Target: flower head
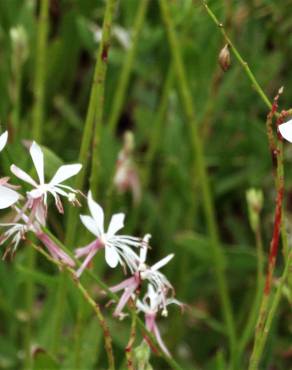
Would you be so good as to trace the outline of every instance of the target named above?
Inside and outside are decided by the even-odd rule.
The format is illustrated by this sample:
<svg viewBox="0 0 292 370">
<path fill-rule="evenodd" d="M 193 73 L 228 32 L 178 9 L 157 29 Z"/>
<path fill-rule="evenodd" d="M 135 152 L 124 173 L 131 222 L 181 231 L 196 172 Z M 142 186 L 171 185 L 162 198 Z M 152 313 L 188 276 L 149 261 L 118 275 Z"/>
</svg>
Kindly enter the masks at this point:
<svg viewBox="0 0 292 370">
<path fill-rule="evenodd" d="M 139 259 L 135 252 L 130 247 L 140 247 L 143 241 L 139 238 L 123 235 L 117 235 L 117 233 L 124 225 L 124 221 L 125 215 L 122 213 L 114 214 L 111 219 L 107 231 L 104 230 L 104 212 L 100 205 L 93 200 L 91 192 L 88 192 L 88 205 L 91 215 L 81 215 L 80 218 L 84 226 L 97 238 L 91 243 L 84 247 L 76 249 L 75 253 L 76 257 L 87 256 L 77 273 L 79 277 L 83 271 L 87 266 L 98 250 L 104 248 L 105 250 L 105 258 L 107 263 L 110 267 L 115 268 L 119 264 L 124 267 L 127 266 L 133 272 Z"/>
<path fill-rule="evenodd" d="M 64 196 L 71 200 L 76 191 L 70 187 L 62 184 L 66 180 L 75 175 L 80 171 L 82 166 L 81 164 L 63 165 L 57 170 L 50 182 L 46 183 L 44 176 L 44 155 L 39 145 L 35 142 L 33 142 L 30 148 L 30 152 L 39 180 L 38 184 L 31 176 L 13 164 L 11 168 L 12 173 L 19 178 L 33 186 L 35 188 L 27 193 L 27 195 L 33 205 L 37 199 L 42 202 L 38 202 L 38 207 L 44 206 L 46 210 L 47 204 L 47 197 L 48 193 L 52 194 L 59 212 L 63 213 L 63 209 L 60 196 Z"/>
</svg>

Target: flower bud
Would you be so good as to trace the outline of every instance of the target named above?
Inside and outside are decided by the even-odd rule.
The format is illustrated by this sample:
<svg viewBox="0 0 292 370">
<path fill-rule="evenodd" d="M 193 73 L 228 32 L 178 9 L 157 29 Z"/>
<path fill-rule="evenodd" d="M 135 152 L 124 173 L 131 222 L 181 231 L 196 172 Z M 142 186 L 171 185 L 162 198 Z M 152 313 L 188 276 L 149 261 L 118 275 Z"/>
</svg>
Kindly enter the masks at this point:
<svg viewBox="0 0 292 370">
<path fill-rule="evenodd" d="M 218 60 L 221 67 L 224 72 L 226 72 L 229 68 L 231 64 L 231 60 L 230 55 L 229 46 L 227 43 L 221 50 L 219 54 L 219 56 Z"/>
<path fill-rule="evenodd" d="M 263 194 L 261 190 L 257 190 L 257 189 L 252 188 L 246 191 L 246 199 L 248 206 L 249 219 L 250 225 L 253 231 L 256 231 L 258 227 L 259 223 L 259 216 L 263 206 Z"/>
<path fill-rule="evenodd" d="M 26 60 L 28 56 L 29 51 L 27 34 L 23 26 L 19 25 L 10 29 L 10 35 L 12 47 L 12 59 L 14 64 L 22 65 Z"/>
<path fill-rule="evenodd" d="M 134 356 L 136 368 L 142 370 L 153 370 L 153 368 L 149 362 L 151 353 L 150 349 L 148 345 L 144 340 L 141 344 L 134 349 Z"/>
</svg>

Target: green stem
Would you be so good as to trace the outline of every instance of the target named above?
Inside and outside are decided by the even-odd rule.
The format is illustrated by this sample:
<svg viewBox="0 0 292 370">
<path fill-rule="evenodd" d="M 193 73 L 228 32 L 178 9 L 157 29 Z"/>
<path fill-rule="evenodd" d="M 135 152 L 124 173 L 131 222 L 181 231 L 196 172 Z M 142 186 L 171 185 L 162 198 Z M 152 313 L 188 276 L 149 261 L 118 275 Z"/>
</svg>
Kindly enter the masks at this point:
<svg viewBox="0 0 292 370">
<path fill-rule="evenodd" d="M 132 70 L 135 57 L 141 32 L 148 6 L 150 0 L 140 0 L 138 3 L 138 8 L 135 19 L 132 32 L 131 45 L 125 58 L 121 72 L 116 91 L 108 123 L 110 130 L 112 133 L 115 131 L 117 124 L 122 108 L 126 94 L 127 87 L 128 87 L 131 70 Z"/>
<path fill-rule="evenodd" d="M 14 98 L 12 116 L 13 127 L 15 131 L 15 135 L 19 137 L 19 131 L 20 129 L 19 124 L 20 120 L 21 102 L 21 96 L 22 76 L 22 65 L 20 62 L 17 66 L 17 70 L 15 70 L 13 87 L 14 91 L 13 90 Z"/>
<path fill-rule="evenodd" d="M 97 60 L 97 82 L 96 97 L 95 128 L 92 149 L 92 163 L 90 181 L 90 186 L 93 196 L 96 197 L 98 192 L 98 179 L 100 172 L 100 150 L 101 130 L 103 121 L 104 101 L 104 97 L 105 83 L 107 68 L 108 54 L 110 45 L 111 31 L 114 13 L 116 8 L 117 0 L 107 0 L 105 13 L 102 30 L 102 37 Z"/>
<path fill-rule="evenodd" d="M 201 2 L 210 17 L 213 21 L 218 27 L 222 34 L 225 40 L 228 44 L 234 55 L 238 61 L 241 65 L 252 84 L 252 85 L 263 101 L 270 110 L 272 106 L 272 105 L 268 98 L 261 87 L 258 82 L 247 63 L 242 57 L 225 30 L 224 25 L 220 22 L 204 0 L 201 0 Z"/>
<path fill-rule="evenodd" d="M 82 139 L 78 160 L 83 165 L 83 169 L 77 174 L 75 182 L 75 188 L 82 190 L 84 185 L 88 166 L 88 160 L 90 149 L 90 145 L 93 134 L 93 128 L 96 121 L 96 115 L 103 106 L 99 106 L 101 97 L 103 94 L 103 82 L 101 79 L 105 72 L 106 60 L 109 44 L 108 18 L 111 18 L 111 14 L 113 11 L 112 4 L 117 0 L 107 0 L 103 26 L 102 39 L 97 52 L 95 68 L 92 83 L 89 101 Z M 70 208 L 67 221 L 66 244 L 71 247 L 74 242 L 76 231 L 76 226 L 78 218 L 78 210 L 75 208 Z"/>
<path fill-rule="evenodd" d="M 264 283 L 264 259 L 263 246 L 261 232 L 260 223 L 255 232 L 256 245 L 257 255 L 257 285 L 256 292 L 253 304 L 248 317 L 243 333 L 240 338 L 239 345 L 239 359 L 243 352 L 253 333 L 255 327 L 259 309 L 261 300 Z"/>
<path fill-rule="evenodd" d="M 232 362 L 235 367 L 236 355 L 236 332 L 232 309 L 228 291 L 227 283 L 224 270 L 224 257 L 219 243 L 219 239 L 213 203 L 206 168 L 203 152 L 202 142 L 199 137 L 197 130 L 197 123 L 195 117 L 190 89 L 188 85 L 187 78 L 182 60 L 180 45 L 175 32 L 174 25 L 168 7 L 167 0 L 160 0 L 160 5 L 163 17 L 165 22 L 175 70 L 178 81 L 178 86 L 189 125 L 192 149 L 195 160 L 191 177 L 195 179 L 198 177 L 203 195 L 203 204 L 208 230 L 211 240 L 211 245 L 217 283 L 221 301 L 223 313 L 228 333 Z"/>
<path fill-rule="evenodd" d="M 42 0 L 40 3 L 40 13 L 38 23 L 37 32 L 36 57 L 35 70 L 34 89 L 34 93 L 35 103 L 33 113 L 33 139 L 40 143 L 42 140 L 42 133 L 44 114 L 45 83 L 46 77 L 47 48 L 48 24 L 49 0 Z"/>
</svg>

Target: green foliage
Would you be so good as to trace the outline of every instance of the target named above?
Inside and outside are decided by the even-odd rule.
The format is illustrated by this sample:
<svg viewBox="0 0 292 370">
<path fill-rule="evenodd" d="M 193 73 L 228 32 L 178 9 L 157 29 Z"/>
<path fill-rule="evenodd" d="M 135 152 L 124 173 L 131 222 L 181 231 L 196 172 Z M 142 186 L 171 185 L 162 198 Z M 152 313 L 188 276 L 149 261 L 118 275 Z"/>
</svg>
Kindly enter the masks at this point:
<svg viewBox="0 0 292 370">
<path fill-rule="evenodd" d="M 109 48 L 104 104 L 95 108 L 104 110 L 100 135 L 98 185 L 98 201 L 105 209 L 107 220 L 113 212 L 126 212 L 126 232 L 141 236 L 151 232 L 152 262 L 169 253 L 176 253 L 176 258 L 165 269 L 177 292 L 177 298 L 187 304 L 184 315 L 171 311 L 169 317 L 158 321 L 165 342 L 183 369 L 227 369 L 229 362 L 228 330 L 223 322 L 211 249 L 212 243 L 206 224 L 200 178 L 194 171 L 194 152 L 191 146 L 189 122 L 185 114 L 177 76 L 173 74 L 167 89 L 165 110 L 160 111 L 168 75 L 173 68 L 173 59 L 158 1 L 150 0 L 137 42 L 135 54 L 119 112 L 116 130 L 112 133 L 108 126 L 116 96 L 123 66 L 128 50 L 113 33 Z M 198 1 L 177 0 L 168 2 L 178 38 L 191 95 L 199 138 L 204 145 L 204 159 L 215 207 L 215 219 L 219 231 L 224 270 L 229 288 L 237 336 L 243 333 L 256 291 L 257 259 L 254 235 L 249 224 L 245 193 L 248 188 L 261 188 L 265 199 L 261 215 L 265 260 L 267 259 L 273 219 L 274 193 L 271 161 L 265 129 L 267 108 L 255 91 L 232 53 L 230 69 L 223 74 L 218 65 L 218 55 L 225 43 L 219 32 Z M 9 370 L 23 368 L 27 354 L 27 331 L 31 334 L 29 348 L 36 346 L 32 369 L 75 369 L 86 370 L 106 368 L 106 357 L 103 347 L 103 334 L 90 308 L 68 278 L 62 283 L 61 271 L 53 267 L 43 258 L 37 257 L 33 269 L 28 262 L 29 243 L 23 242 L 13 259 L 0 262 L 0 368 Z M 106 1 L 97 0 L 50 1 L 46 69 L 42 145 L 45 155 L 46 177 L 50 178 L 61 164 L 77 161 L 81 144 L 98 46 L 97 35 L 102 26 Z M 1 132 L 8 128 L 11 142 L 1 154 L 1 176 L 7 176 L 11 162 L 28 171 L 33 171 L 26 144 L 33 139 L 34 77 L 36 66 L 36 52 L 38 1 L 2 0 L 0 4 L 0 88 L 1 92 L 0 109 Z M 291 74 L 292 23 L 290 14 L 291 0 L 227 1 L 211 0 L 210 6 L 222 22 L 267 95 L 272 99 L 281 85 L 285 87 L 280 103 L 281 108 L 287 108 L 292 99 Z M 279 370 L 288 370 L 291 339 L 288 299 L 291 303 L 291 286 L 287 283 L 277 319 L 273 324 L 262 368 L 275 367 Z M 134 159 L 141 180 L 142 196 L 140 204 L 134 204 L 130 193 L 119 194 L 113 184 L 117 155 L 123 144 L 122 136 L 126 130 L 133 130 L 136 145 Z M 111 318 L 112 307 L 107 308 L 108 300 L 91 280 L 84 278 L 85 284 L 101 306 L 112 333 L 117 368 L 125 369 L 125 350 L 129 337 L 130 319 L 119 322 Z M 12 65 L 11 27 L 22 25 L 28 38 L 27 58 L 18 68 L 21 75 L 21 84 L 18 101 L 13 94 L 17 88 Z M 113 27 L 120 26 L 132 37 L 139 1 L 121 0 L 115 12 Z M 122 274 L 104 267 L 104 254 L 99 252 L 92 268 L 107 285 L 114 285 L 123 278 Z M 64 241 L 69 210 L 66 205 L 64 219 L 50 206 L 49 227 L 60 240 Z M 289 204 L 292 187 L 292 148 L 286 147 L 286 195 Z M 247 368 L 252 340 L 251 336 L 239 356 L 236 370 Z M 83 246 L 92 238 L 78 221 L 74 246 Z M 58 319 L 55 309 L 59 298 L 62 306 L 60 341 L 55 348 L 54 326 Z M 166 363 L 151 352 L 150 364 L 144 362 L 140 369 L 167 369 Z M 92 157 L 88 152 L 84 187 L 80 190 L 88 192 Z M 28 281 L 35 287 L 32 308 L 26 305 Z M 157 141 L 154 155 L 150 162 L 147 153 L 151 148 L 153 136 Z M 1 222 L 6 222 L 12 216 L 8 211 L 1 211 Z M 67 287 L 64 297 L 58 295 L 60 283 Z M 276 274 L 280 275 L 284 264 L 280 256 Z M 87 213 L 86 205 L 81 196 L 81 213 Z M 134 348 L 140 343 L 141 336 L 138 332 Z M 291 220 L 291 210 L 288 203 L 287 220 Z M 11 183 L 19 184 L 15 177 L 11 175 Z M 19 123 L 14 121 L 19 111 Z M 154 126 L 161 122 L 160 130 Z"/>
</svg>

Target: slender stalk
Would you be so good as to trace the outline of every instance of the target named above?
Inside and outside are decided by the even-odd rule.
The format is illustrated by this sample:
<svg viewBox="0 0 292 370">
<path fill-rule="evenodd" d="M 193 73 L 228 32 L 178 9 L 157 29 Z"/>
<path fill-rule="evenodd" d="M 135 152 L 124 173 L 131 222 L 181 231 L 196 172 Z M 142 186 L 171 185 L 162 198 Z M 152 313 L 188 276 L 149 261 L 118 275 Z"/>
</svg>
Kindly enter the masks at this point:
<svg viewBox="0 0 292 370">
<path fill-rule="evenodd" d="M 78 160 L 83 166 L 83 168 L 76 177 L 75 184 L 75 188 L 82 190 L 84 185 L 87 171 L 90 146 L 93 134 L 93 129 L 95 122 L 98 123 L 97 116 L 96 118 L 97 112 L 102 115 L 98 110 L 102 110 L 103 104 L 100 107 L 100 102 L 103 96 L 104 80 L 107 62 L 109 43 L 110 30 L 112 15 L 114 8 L 113 4 L 117 1 L 115 0 L 107 0 L 105 14 L 103 25 L 102 38 L 97 52 L 95 68 L 92 83 L 89 101 L 80 150 Z M 78 213 L 76 208 L 70 208 L 67 222 L 66 245 L 72 246 L 75 238 L 76 231 L 77 217 Z"/>
<path fill-rule="evenodd" d="M 97 60 L 97 84 L 96 97 L 95 128 L 92 149 L 92 163 L 90 181 L 90 186 L 94 197 L 96 197 L 98 192 L 98 179 L 101 165 L 99 151 L 101 135 L 101 130 L 103 121 L 104 99 L 105 81 L 106 77 L 108 56 L 111 36 L 111 31 L 114 13 L 116 8 L 117 0 L 107 0 L 102 30 L 102 37 Z"/>
<path fill-rule="evenodd" d="M 288 277 L 289 271 L 292 265 L 292 253 L 291 250 L 286 261 L 284 270 L 279 282 L 276 292 L 273 297 L 272 300 L 269 312 L 268 311 L 267 319 L 265 324 L 260 342 L 258 345 L 257 351 L 255 355 L 255 361 L 259 362 L 259 360 L 262 356 L 263 351 L 267 338 L 268 335 L 270 331 L 272 323 L 279 305 L 282 294 L 282 291 L 285 283 Z"/>
<path fill-rule="evenodd" d="M 267 314 L 269 306 L 272 285 L 272 281 L 275 267 L 278 249 L 282 218 L 282 205 L 284 193 L 284 177 L 283 154 L 283 146 L 280 137 L 278 138 L 279 142 L 275 143 L 273 136 L 272 123 L 273 116 L 278 107 L 277 103 L 279 98 L 280 92 L 274 100 L 271 111 L 268 116 L 267 121 L 267 129 L 271 151 L 272 151 L 273 163 L 275 162 L 276 168 L 276 181 L 277 195 L 274 222 L 274 226 L 272 240 L 271 240 L 267 273 L 265 283 L 264 292 L 261 303 L 260 310 L 257 322 L 254 343 L 252 354 L 250 358 L 249 370 L 257 370 L 259 365 L 261 352 L 259 348 L 263 347 L 262 341 Z M 282 120 L 281 115 L 278 120 L 277 125 Z"/>
<path fill-rule="evenodd" d="M 138 3 L 138 9 L 136 14 L 132 32 L 131 35 L 131 44 L 124 61 L 117 87 L 108 123 L 110 130 L 112 133 L 115 131 L 117 124 L 122 108 L 126 94 L 127 87 L 128 87 L 131 70 L 132 70 L 135 57 L 141 32 L 144 22 L 149 2 L 149 0 L 140 0 Z"/>
<path fill-rule="evenodd" d="M 112 341 L 108 326 L 102 313 L 100 307 L 97 302 L 93 299 L 85 288 L 76 277 L 75 271 L 71 268 L 60 263 L 54 259 L 46 252 L 40 247 L 32 243 L 32 247 L 44 256 L 48 260 L 59 267 L 62 270 L 67 270 L 72 281 L 80 292 L 85 300 L 92 308 L 96 316 L 103 331 L 105 343 L 105 349 L 107 354 L 109 366 L 109 370 L 114 370 L 115 368 L 114 361 L 114 357 L 112 347 Z"/>
<path fill-rule="evenodd" d="M 246 74 L 250 80 L 254 88 L 268 108 L 271 109 L 272 105 L 268 98 L 259 84 L 257 80 L 251 70 L 247 62 L 244 60 L 239 52 L 228 35 L 225 29 L 223 24 L 220 22 L 204 0 L 201 0 L 201 2 L 210 17 L 213 21 L 218 27 L 222 34 L 225 40 L 228 44 L 234 55 L 238 61 L 240 63 Z"/>
<path fill-rule="evenodd" d="M 132 310 L 132 319 L 130 335 L 129 340 L 127 346 L 125 350 L 126 355 L 127 365 L 128 370 L 135 370 L 133 359 L 133 347 L 136 337 L 136 329 L 137 315 L 135 311 L 135 307 L 133 307 Z"/>
<path fill-rule="evenodd" d="M 203 195 L 203 203 L 208 229 L 210 235 L 211 241 L 212 252 L 215 270 L 222 307 L 224 317 L 228 333 L 232 362 L 235 367 L 236 355 L 236 336 L 235 327 L 231 304 L 228 292 L 227 283 L 224 271 L 224 257 L 220 246 L 215 214 L 206 168 L 203 152 L 202 142 L 199 137 L 197 130 L 197 123 L 195 117 L 190 89 L 188 85 L 187 78 L 183 64 L 180 47 L 166 0 L 159 1 L 167 32 L 176 74 L 178 81 L 178 86 L 189 125 L 192 149 L 195 160 L 192 173 L 193 180 L 198 177 Z"/>
<path fill-rule="evenodd" d="M 106 72 L 108 53 L 110 42 L 112 20 L 115 8 L 116 0 L 107 0 L 102 31 L 102 38 L 97 53 L 97 57 L 90 95 L 86 118 L 79 155 L 79 162 L 83 165 L 83 169 L 76 177 L 75 188 L 82 190 L 84 183 L 87 170 L 89 151 L 93 133 L 94 123 L 96 126 L 95 143 L 93 147 L 93 156 L 92 165 L 94 169 L 97 162 L 97 142 L 99 139 L 99 132 L 101 124 L 103 107 L 104 84 Z M 66 294 L 66 284 L 65 277 L 61 275 L 59 283 L 57 295 L 58 299 L 54 310 L 56 318 L 55 322 L 54 337 L 55 347 L 58 349 L 62 325 L 63 313 L 63 304 Z M 77 221 L 78 217 L 77 209 L 72 207 L 69 211 L 68 215 L 65 242 L 67 246 L 72 246 L 75 238 Z"/>
<path fill-rule="evenodd" d="M 240 338 L 239 343 L 239 357 L 240 357 L 251 337 L 254 331 L 257 319 L 259 309 L 261 300 L 264 283 L 264 259 L 263 246 L 260 223 L 255 231 L 256 246 L 257 254 L 257 284 L 255 296 L 254 301 L 247 320 L 243 333 Z"/>
<path fill-rule="evenodd" d="M 36 52 L 35 74 L 34 81 L 34 98 L 35 98 L 33 110 L 33 138 L 39 142 L 41 141 L 41 137 L 44 113 L 44 99 L 45 89 L 46 67 L 46 52 L 47 44 L 48 24 L 49 0 L 43 0 L 41 3 L 39 19 L 38 20 L 38 33 Z M 33 278 L 29 277 L 26 284 L 26 302 L 28 314 L 28 321 L 26 325 L 25 343 L 26 351 L 26 369 L 31 369 L 33 364 L 33 360 L 31 356 L 32 330 L 32 325 L 31 321 L 34 301 L 35 289 Z M 27 255 L 28 261 L 28 267 L 32 272 L 35 268 L 36 260 L 36 252 L 32 249 L 28 249 Z"/>
<path fill-rule="evenodd" d="M 33 113 L 33 139 L 39 142 L 43 141 L 42 140 L 42 131 L 44 116 L 44 109 L 45 87 L 47 60 L 47 48 L 48 26 L 49 0 L 42 0 L 40 3 L 40 13 L 39 17 L 37 30 L 36 57 L 35 69 L 34 90 L 34 95 L 35 101 Z"/>
</svg>

